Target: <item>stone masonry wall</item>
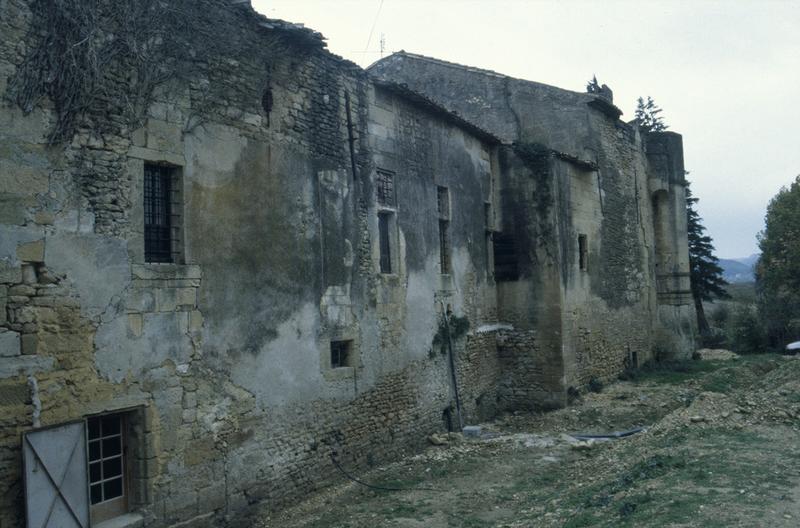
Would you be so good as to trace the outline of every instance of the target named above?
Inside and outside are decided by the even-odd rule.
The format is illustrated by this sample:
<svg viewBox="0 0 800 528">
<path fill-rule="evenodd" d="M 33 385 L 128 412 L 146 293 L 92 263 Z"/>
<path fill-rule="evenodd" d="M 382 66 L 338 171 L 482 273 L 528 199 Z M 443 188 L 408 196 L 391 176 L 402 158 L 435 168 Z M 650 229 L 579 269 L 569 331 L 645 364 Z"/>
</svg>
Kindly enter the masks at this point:
<svg viewBox="0 0 800 528">
<path fill-rule="evenodd" d="M 429 433 L 445 429 L 443 412 L 454 405 L 447 356 L 431 350 L 442 301 L 477 327 L 496 313 L 483 247 L 472 247 L 470 239 L 484 240 L 483 205 L 490 197 L 490 145 L 406 102 L 392 138 L 405 157 L 415 156 L 414 174 L 398 173 L 416 179 L 413 186 L 404 181 L 396 235 L 398 273 L 390 277 L 377 273 L 372 135 L 367 128 L 372 89 L 363 70 L 327 53 L 309 32 L 267 21 L 240 4 L 208 0 L 220 28 L 231 27 L 227 51 L 197 58 L 189 74 L 157 88 L 140 123 L 130 123 L 109 100 L 81 119 L 73 139 L 51 146 L 46 141 L 57 111 L 46 98 L 27 115 L 6 99 L 0 105 L 0 387 L 0 525 L 14 527 L 24 523 L 20 435 L 43 427 L 111 412 L 123 413 L 129 422 L 131 509 L 146 526 L 246 524 L 247 514 L 284 505 L 341 478 L 330 459 L 332 455 L 351 471 L 367 467 L 420 447 Z M 142 174 L 146 163 L 171 167 L 182 187 L 176 219 L 181 232 L 174 264 L 145 263 Z M 453 345 L 466 418 L 482 420 L 495 413 L 500 366 L 491 333 L 458 338 Z M 37 42 L 31 1 L 0 1 L 0 86 L 4 89 Z M 453 274 L 440 278 L 435 233 L 419 218 L 435 213 L 435 177 L 453 189 Z M 332 338 L 353 341 L 353 366 L 332 369 L 329 348 Z"/>
<path fill-rule="evenodd" d="M 101 76 L 106 89 L 77 120 L 74 136 L 54 144 L 47 139 L 62 110 L 46 97 L 25 112 L 10 99 L 8 89 L 52 29 L 40 26 L 46 4 L 29 0 L 0 0 L 0 219 L 0 526 L 17 527 L 25 523 L 20 435 L 44 427 L 113 412 L 128 420 L 131 522 L 153 527 L 247 525 L 249 515 L 281 507 L 342 478 L 331 458 L 354 472 L 421 448 L 428 434 L 454 426 L 455 393 L 439 327 L 445 310 L 468 328 L 451 343 L 466 424 L 486 420 L 502 410 L 562 405 L 567 386 L 610 377 L 650 344 L 653 313 L 647 194 L 638 190 L 645 170 L 627 131 L 584 107 L 593 97 L 482 72 L 481 96 L 493 111 L 489 122 L 501 138 L 548 142 L 582 160 L 582 172 L 549 161 L 533 172 L 517 159 L 500 165 L 497 140 L 402 86 L 375 85 L 361 68 L 328 53 L 316 32 L 259 16 L 244 2 L 203 0 L 198 34 L 222 35 L 208 47 L 200 43 L 173 66 L 178 74 L 147 95 L 142 114 L 133 120 L 125 108 L 132 80 L 125 64 L 113 63 Z M 169 168 L 175 182 L 171 264 L 145 262 L 143 172 L 149 164 Z M 512 225 L 526 236 L 521 261 L 524 280 L 498 287 L 494 280 L 486 204 L 504 226 Z M 593 230 L 589 273 L 575 269 L 575 235 Z M 377 203 L 377 170 L 394 173 L 395 204 Z M 391 271 L 380 269 L 379 215 L 388 215 Z M 449 222 L 449 270 L 441 265 L 439 219 Z M 347 364 L 332 366 L 331 342 L 347 342 Z M 436 203 L 440 186 L 449 189 L 446 219 Z M 458 75 L 445 85 L 451 95 L 464 83 Z M 544 204 L 550 192 L 560 192 L 554 204 Z M 567 128 L 552 123 L 578 116 Z M 602 177 L 584 168 L 599 165 Z"/>
<path fill-rule="evenodd" d="M 504 210 L 506 220 L 511 214 L 528 215 L 529 224 L 535 227 L 537 219 L 555 227 L 558 232 L 550 239 L 558 249 L 555 256 L 562 298 L 556 303 L 548 302 L 551 311 L 560 310 L 560 322 L 539 320 L 533 323 L 543 330 L 559 332 L 563 355 L 563 391 L 593 378 L 607 379 L 619 372 L 635 353 L 638 361 L 649 361 L 655 348 L 665 348 L 664 334 L 672 335 L 669 347 L 678 350 L 690 349 L 691 318 L 685 315 L 692 307 L 661 309 L 656 306 L 657 275 L 662 280 L 658 267 L 686 267 L 677 259 L 661 265 L 662 253 L 678 255 L 672 246 L 660 251 L 653 227 L 653 182 L 658 180 L 668 198 L 668 215 L 671 220 L 683 193 L 662 182 L 681 179 L 682 157 L 679 152 L 679 137 L 659 137 L 648 150 L 635 127 L 619 121 L 619 113 L 609 98 L 573 92 L 492 72 L 400 51 L 371 65 L 370 72 L 383 79 L 404 83 L 508 140 L 517 142 L 516 152 L 524 158 L 526 150 L 550 152 L 555 160 L 547 176 L 555 200 L 552 218 L 534 206 L 540 189 L 533 190 L 533 203 L 526 201 L 532 187 L 523 180 L 513 181 L 506 191 L 511 196 L 526 196 L 513 210 Z M 517 292 L 509 299 L 542 299 L 543 286 L 556 280 L 546 260 L 538 259 L 528 293 Z M 668 234 L 660 237 L 685 249 L 687 242 L 679 224 L 664 227 Z M 588 269 L 578 270 L 578 235 L 588 237 Z M 541 251 L 548 240 L 538 240 L 536 249 Z M 664 155 L 666 143 L 675 155 Z M 503 300 L 499 312 L 510 311 Z M 507 163 L 518 172 L 512 157 Z M 556 367 L 555 357 L 547 359 Z"/>
<path fill-rule="evenodd" d="M 520 331 L 509 329 L 499 330 L 497 337 L 497 346 L 498 354 L 502 367 L 502 374 L 498 391 L 498 398 L 501 408 L 508 410 L 527 409 L 537 408 L 542 394 L 547 392 L 546 385 L 544 363 L 539 356 L 539 347 L 537 343 L 537 334 L 536 330 Z"/>
</svg>

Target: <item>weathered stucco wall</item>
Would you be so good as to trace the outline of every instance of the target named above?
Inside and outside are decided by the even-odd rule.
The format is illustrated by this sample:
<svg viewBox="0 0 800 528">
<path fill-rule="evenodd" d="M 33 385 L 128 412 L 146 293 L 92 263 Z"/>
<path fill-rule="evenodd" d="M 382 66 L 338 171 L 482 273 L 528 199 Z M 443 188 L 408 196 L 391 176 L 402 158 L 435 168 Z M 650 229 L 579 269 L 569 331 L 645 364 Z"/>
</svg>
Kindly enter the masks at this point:
<svg viewBox="0 0 800 528">
<path fill-rule="evenodd" d="M 141 126 L 82 124 L 71 143 L 47 145 L 47 137 L 57 111 L 45 100 L 26 115 L 8 100 L 1 105 L 0 208 L 0 406 L 4 422 L 0 438 L 0 525 L 23 525 L 20 435 L 33 429 L 107 412 L 125 412 L 130 424 L 130 509 L 141 514 L 149 527 L 188 522 L 195 526 L 239 521 L 256 508 L 278 506 L 340 478 L 330 456 L 354 470 L 420 447 L 426 435 L 457 424 L 441 321 L 443 308 L 463 325 L 452 338 L 465 421 L 489 418 L 497 411 L 501 367 L 496 348 L 496 329 L 477 329 L 496 320 L 496 298 L 483 208 L 495 200 L 496 141 L 484 133 L 477 137 L 443 112 L 421 106 L 400 91 L 373 87 L 362 70 L 321 50 L 301 29 L 298 39 L 260 26 L 261 19 L 243 7 L 221 10 L 220 24 L 238 28 L 242 55 L 205 57 L 194 66 L 191 79 L 178 79 L 157 89 Z M 181 230 L 174 264 L 145 263 L 142 176 L 147 163 L 171 167 L 177 175 L 175 221 Z M 28 31 L 35 16 L 27 2 L 3 2 L 0 84 L 4 88 L 37 40 Z M 394 171 L 396 193 L 391 228 L 393 273 L 380 273 L 376 169 Z M 439 268 L 437 185 L 449 188 L 451 272 L 443 274 Z M 331 368 L 330 340 L 350 340 L 353 356 L 346 367 Z"/>
<path fill-rule="evenodd" d="M 510 198 L 503 208 L 506 233 L 515 238 L 531 268 L 524 267 L 520 280 L 498 286 L 500 318 L 522 326 L 558 332 L 557 344 L 564 350 L 552 354 L 544 363 L 561 369 L 561 382 L 548 384 L 556 391 L 582 386 L 593 378 L 605 380 L 615 377 L 622 369 L 652 358 L 654 354 L 684 356 L 693 349 L 691 301 L 684 294 L 688 273 L 681 139 L 674 134 L 643 141 L 636 128 L 619 121 L 609 90 L 601 95 L 579 93 L 403 52 L 384 58 L 370 67 L 370 73 L 380 78 L 403 83 L 516 145 L 515 155 L 525 163 L 506 162 L 512 172 L 527 174 L 529 178 L 502 175 L 509 178 L 506 193 Z M 555 302 L 544 303 L 542 286 L 558 280 L 560 297 L 550 296 Z M 585 270 L 580 268 L 579 236 L 585 237 L 587 250 Z M 547 304 L 551 309 L 549 320 L 545 321 L 530 308 Z M 531 157 L 550 157 L 546 169 L 531 168 Z M 659 209 L 652 196 L 661 189 L 665 203 Z M 518 322 L 521 307 L 528 307 L 527 323 Z M 540 347 L 533 353 L 538 356 L 551 347 Z"/>
<path fill-rule="evenodd" d="M 137 120 L 126 117 L 126 64 L 113 64 L 102 74 L 112 90 L 77 118 L 68 140 L 48 141 L 64 110 L 45 96 L 23 113 L 10 95 L 44 41 L 42 3 L 0 0 L 0 143 L 0 526 L 23 526 L 22 433 L 109 412 L 125 414 L 128 432 L 129 507 L 147 526 L 245 524 L 249 512 L 280 506 L 341 478 L 330 457 L 355 470 L 421 447 L 427 434 L 458 426 L 448 353 L 452 353 L 465 423 L 488 419 L 500 410 L 565 406 L 568 389 L 616 375 L 625 365 L 650 358 L 654 344 L 689 347 L 692 333 L 682 292 L 685 266 L 680 136 L 653 136 L 646 153 L 637 132 L 608 114 L 610 105 L 589 107 L 597 97 L 507 78 L 495 73 L 423 61 L 419 70 L 389 59 L 396 83 L 372 80 L 364 70 L 328 53 L 314 31 L 260 17 L 245 3 L 205 0 L 215 28 L 235 28 L 221 45 L 174 67 L 180 74 L 156 87 Z M 171 263 L 145 262 L 144 172 L 155 166 L 171 171 Z M 495 280 L 499 240 L 513 243 L 503 260 L 514 276 Z M 345 365 L 332 366 L 331 341 L 348 341 Z M 580 267 L 579 234 L 588 238 L 586 266 Z M 391 179 L 389 198 L 378 182 Z M 459 111 L 460 118 L 426 97 Z"/>
</svg>

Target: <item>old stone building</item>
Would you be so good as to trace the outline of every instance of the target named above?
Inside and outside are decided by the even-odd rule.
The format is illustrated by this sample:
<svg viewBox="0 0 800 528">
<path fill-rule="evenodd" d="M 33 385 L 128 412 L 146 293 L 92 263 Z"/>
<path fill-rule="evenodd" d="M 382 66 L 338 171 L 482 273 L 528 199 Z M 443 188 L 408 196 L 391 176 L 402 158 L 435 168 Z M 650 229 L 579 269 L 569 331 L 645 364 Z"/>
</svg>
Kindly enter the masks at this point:
<svg viewBox="0 0 800 528">
<path fill-rule="evenodd" d="M 692 304 L 689 291 L 681 136 L 671 133 L 644 135 L 621 119 L 609 92 L 577 93 L 407 53 L 397 53 L 364 70 L 326 51 L 322 37 L 310 29 L 257 15 L 245 1 L 198 0 L 190 13 L 153 0 L 118 4 L 97 0 L 94 12 L 77 0 L 50 5 L 33 0 L 0 0 L 0 402 L 0 526 L 96 526 L 111 518 L 116 526 L 215 526 L 240 523 L 260 507 L 278 508 L 340 478 L 331 458 L 354 471 L 420 448 L 427 434 L 490 418 L 505 410 L 565 406 L 568 393 L 654 357 L 687 355 L 692 349 Z"/>
</svg>

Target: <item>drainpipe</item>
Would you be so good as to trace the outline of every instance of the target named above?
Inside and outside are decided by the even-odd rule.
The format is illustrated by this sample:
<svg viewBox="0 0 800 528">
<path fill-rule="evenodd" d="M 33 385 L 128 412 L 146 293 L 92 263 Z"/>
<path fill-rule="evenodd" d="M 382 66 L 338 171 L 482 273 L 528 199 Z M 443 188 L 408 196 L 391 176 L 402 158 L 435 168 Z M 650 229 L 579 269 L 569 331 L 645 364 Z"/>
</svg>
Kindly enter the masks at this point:
<svg viewBox="0 0 800 528">
<path fill-rule="evenodd" d="M 455 363 L 452 345 L 452 341 L 450 331 L 450 327 L 449 310 L 446 310 L 443 302 L 441 304 L 445 323 L 446 333 L 446 339 L 448 350 L 448 354 L 451 377 L 451 381 L 453 388 L 455 397 L 457 414 L 459 425 L 459 430 L 463 432 L 464 424 L 461 409 L 461 405 L 457 379 Z"/>
</svg>

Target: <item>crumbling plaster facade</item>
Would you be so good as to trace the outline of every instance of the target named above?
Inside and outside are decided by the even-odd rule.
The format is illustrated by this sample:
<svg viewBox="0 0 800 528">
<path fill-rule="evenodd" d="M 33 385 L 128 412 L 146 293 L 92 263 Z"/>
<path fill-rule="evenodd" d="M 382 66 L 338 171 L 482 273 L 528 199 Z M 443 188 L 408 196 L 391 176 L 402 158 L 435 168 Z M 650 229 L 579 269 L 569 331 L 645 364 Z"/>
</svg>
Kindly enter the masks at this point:
<svg viewBox="0 0 800 528">
<path fill-rule="evenodd" d="M 139 127 L 110 116 L 101 128 L 90 114 L 67 143 L 49 144 L 46 138 L 58 111 L 46 98 L 27 113 L 6 99 L 0 106 L 0 526 L 23 526 L 25 518 L 21 434 L 111 411 L 126 415 L 129 524 L 151 526 L 236 524 L 260 508 L 277 508 L 340 478 L 330 457 L 350 468 L 363 468 L 419 448 L 427 434 L 458 424 L 443 313 L 453 316 L 452 351 L 464 420 L 475 423 L 508 409 L 564 406 L 569 388 L 617 375 L 634 357 L 645 362 L 656 348 L 685 355 L 692 345 L 680 137 L 670 133 L 643 139 L 635 128 L 620 122 L 610 101 L 404 54 L 389 57 L 367 72 L 327 52 L 316 32 L 258 16 L 247 4 L 218 1 L 220 26 L 234 28 L 246 51 L 198 63 L 192 79 L 179 79 L 158 88 Z M 175 175 L 172 263 L 151 263 L 145 255 L 143 174 L 147 166 L 169 167 Z M 1 0 L 0 93 L 5 91 L 34 45 L 32 4 L 23 0 Z M 495 278 L 498 239 L 511 241 L 513 277 Z M 332 365 L 331 341 L 348 343 L 347 364 Z M 387 199 L 378 188 L 379 173 L 391 174 L 393 194 Z M 585 269 L 581 269 L 577 235 L 587 236 Z M 445 224 L 447 260 L 443 265 L 441 230 Z"/>
<path fill-rule="evenodd" d="M 693 351 L 694 319 L 689 283 L 682 139 L 675 132 L 642 134 L 636 126 L 618 120 L 622 112 L 613 105 L 613 93 L 605 86 L 601 93 L 578 93 L 401 51 L 375 63 L 368 69 L 374 76 L 408 86 L 517 147 L 511 170 L 501 172 L 501 206 L 505 220 L 499 231 L 517 237 L 528 254 L 520 266 L 530 265 L 522 280 L 497 284 L 501 318 L 520 328 L 530 325 L 550 341 L 535 352 L 559 368 L 551 375 L 538 373 L 550 396 L 540 394 L 534 399 L 564 405 L 564 388 L 582 386 L 593 378 L 608 379 L 624 368 L 648 360 L 654 352 L 664 357 L 685 357 Z M 529 158 L 531 147 L 545 153 L 540 167 L 519 167 L 519 158 Z M 584 235 L 588 251 L 585 269 L 581 269 L 578 238 Z M 545 178 L 545 185 L 523 181 Z"/>
</svg>

